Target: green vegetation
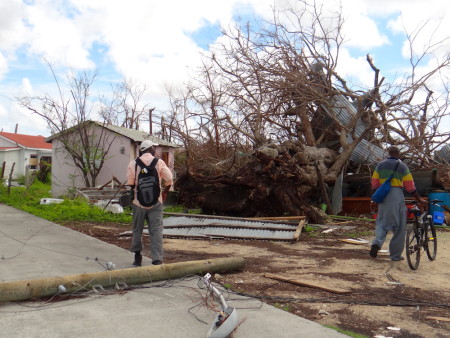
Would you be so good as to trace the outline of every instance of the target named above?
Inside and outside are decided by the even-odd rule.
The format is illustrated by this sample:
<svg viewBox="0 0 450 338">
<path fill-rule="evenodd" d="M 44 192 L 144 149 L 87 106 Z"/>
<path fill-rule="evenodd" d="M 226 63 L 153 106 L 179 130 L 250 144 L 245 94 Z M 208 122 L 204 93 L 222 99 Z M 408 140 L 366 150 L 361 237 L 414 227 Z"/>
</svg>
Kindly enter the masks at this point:
<svg viewBox="0 0 450 338">
<path fill-rule="evenodd" d="M 179 213 L 198 214 L 201 214 L 201 210 L 199 209 L 185 209 L 187 208 L 181 205 L 174 205 L 172 206 L 168 206 L 164 208 L 165 213 L 166 212 Z"/>
<path fill-rule="evenodd" d="M 347 237 L 352 238 L 360 238 L 370 236 L 374 235 L 373 234 L 373 230 L 369 231 L 354 232 L 346 234 Z"/>
<path fill-rule="evenodd" d="M 7 192 L 7 187 L 0 185 L 0 202 L 43 218 L 53 222 L 76 221 L 103 222 L 111 222 L 129 224 L 131 223 L 131 215 L 128 213 L 118 214 L 114 214 L 104 211 L 100 208 L 89 204 L 86 200 L 78 198 L 74 199 L 66 199 L 61 203 L 57 204 L 41 205 L 40 202 L 42 198 L 47 198 L 51 197 L 51 186 L 36 180 L 28 189 L 24 187 L 12 187 L 9 196 Z"/>
<path fill-rule="evenodd" d="M 232 285 L 228 283 L 224 283 L 223 286 L 226 290 L 231 290 L 232 289 Z"/>
<path fill-rule="evenodd" d="M 326 327 L 334 330 L 344 334 L 351 337 L 358 338 L 368 338 L 368 336 L 363 335 L 355 333 L 351 331 L 341 329 L 337 327 L 330 325 L 323 325 Z"/>
<path fill-rule="evenodd" d="M 110 222 L 122 224 L 131 224 L 132 220 L 131 213 L 126 211 L 122 214 L 115 214 L 105 211 L 100 208 L 89 203 L 85 199 L 79 198 L 65 198 L 62 203 L 56 204 L 40 205 L 41 198 L 51 198 L 51 185 L 47 183 L 43 183 L 36 179 L 33 184 L 29 188 L 23 187 L 11 187 L 10 195 L 7 192 L 7 187 L 0 183 L 0 202 L 43 218 L 53 222 L 58 222 L 62 223 L 66 222 L 87 221 L 97 223 L 101 223 Z M 177 205 L 165 207 L 164 211 L 169 212 L 174 212 L 196 214 L 200 213 L 200 209 L 191 209 L 187 210 L 182 206 Z"/>
<path fill-rule="evenodd" d="M 303 228 L 303 230 L 309 237 L 313 237 L 322 236 L 325 234 L 321 234 L 322 229 L 319 227 L 314 225 L 308 224 Z"/>
<path fill-rule="evenodd" d="M 284 311 L 289 312 L 290 312 L 290 308 L 288 304 L 284 304 L 276 303 L 272 305 L 275 305 L 273 306 Z"/>
</svg>

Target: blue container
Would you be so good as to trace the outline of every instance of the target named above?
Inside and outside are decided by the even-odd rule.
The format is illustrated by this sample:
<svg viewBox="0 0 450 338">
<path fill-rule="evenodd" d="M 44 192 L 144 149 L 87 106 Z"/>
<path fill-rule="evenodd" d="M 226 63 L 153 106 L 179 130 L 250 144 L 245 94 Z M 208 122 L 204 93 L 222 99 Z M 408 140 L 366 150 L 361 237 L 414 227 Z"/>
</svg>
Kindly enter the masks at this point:
<svg viewBox="0 0 450 338">
<path fill-rule="evenodd" d="M 433 211 L 433 223 L 437 225 L 442 225 L 444 222 L 444 212 L 435 211 L 434 213 Z"/>
<path fill-rule="evenodd" d="M 444 192 L 432 192 L 428 194 L 428 200 L 439 200 L 444 201 L 438 204 L 442 205 L 445 205 L 449 207 L 450 207 L 450 193 Z M 438 212 L 442 212 L 445 210 L 439 206 L 435 206 L 430 204 L 429 207 L 429 214 L 432 215 L 435 211 Z"/>
</svg>

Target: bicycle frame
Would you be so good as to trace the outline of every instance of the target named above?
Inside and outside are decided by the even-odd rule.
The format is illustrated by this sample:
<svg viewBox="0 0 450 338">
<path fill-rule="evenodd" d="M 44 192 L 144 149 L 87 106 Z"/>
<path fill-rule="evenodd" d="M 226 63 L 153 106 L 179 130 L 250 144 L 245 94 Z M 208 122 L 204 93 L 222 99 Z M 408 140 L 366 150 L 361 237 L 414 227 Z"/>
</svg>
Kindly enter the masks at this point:
<svg viewBox="0 0 450 338">
<path fill-rule="evenodd" d="M 427 214 L 427 210 L 421 211 L 417 206 L 416 202 L 412 208 L 408 208 L 408 212 L 414 214 L 413 226 L 407 229 L 405 248 L 408 264 L 412 270 L 416 270 L 419 266 L 422 248 L 427 254 L 430 261 L 434 260 L 436 256 L 437 244 L 436 231 L 432 220 L 432 216 Z M 437 203 L 442 201 L 435 200 L 429 201 L 434 205 L 438 205 Z"/>
</svg>

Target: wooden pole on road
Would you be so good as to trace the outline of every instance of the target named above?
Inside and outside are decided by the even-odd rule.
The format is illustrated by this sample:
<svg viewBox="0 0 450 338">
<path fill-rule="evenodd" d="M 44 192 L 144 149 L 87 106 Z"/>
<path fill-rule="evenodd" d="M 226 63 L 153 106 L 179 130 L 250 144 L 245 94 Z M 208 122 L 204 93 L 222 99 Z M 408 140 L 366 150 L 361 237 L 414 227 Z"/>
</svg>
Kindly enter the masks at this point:
<svg viewBox="0 0 450 338">
<path fill-rule="evenodd" d="M 194 274 L 199 274 L 231 271 L 244 268 L 244 258 L 240 257 L 229 257 L 227 258 L 218 258 L 206 260 L 192 261 L 174 263 L 116 270 L 112 270 L 68 276 L 47 278 L 31 280 L 13 281 L 0 283 L 0 302 L 18 301 L 44 297 L 53 296 L 59 293 L 64 294 L 85 290 L 90 290 L 95 286 L 109 287 L 114 286 L 118 283 L 125 283 L 129 285 L 146 283 L 170 279 L 174 279 Z M 64 292 L 60 292 L 60 286 L 65 288 Z"/>
</svg>

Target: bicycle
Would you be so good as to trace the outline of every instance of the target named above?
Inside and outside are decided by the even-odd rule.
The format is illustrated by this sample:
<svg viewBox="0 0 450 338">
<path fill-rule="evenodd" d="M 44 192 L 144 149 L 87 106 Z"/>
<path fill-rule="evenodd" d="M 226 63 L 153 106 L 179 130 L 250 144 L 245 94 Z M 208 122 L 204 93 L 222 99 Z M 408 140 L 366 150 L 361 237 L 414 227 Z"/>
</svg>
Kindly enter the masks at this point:
<svg viewBox="0 0 450 338">
<path fill-rule="evenodd" d="M 431 261 L 435 260 L 437 252 L 437 242 L 436 229 L 433 222 L 432 215 L 427 215 L 426 209 L 422 212 L 418 207 L 416 201 L 412 201 L 413 207 L 408 208 L 408 213 L 414 215 L 412 227 L 408 227 L 406 237 L 406 242 L 405 246 L 407 259 L 409 267 L 413 270 L 416 270 L 419 266 L 422 248 L 426 252 L 429 259 Z M 436 206 L 440 206 L 438 203 L 444 202 L 440 200 L 430 200 L 429 203 Z"/>
</svg>

